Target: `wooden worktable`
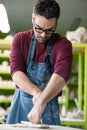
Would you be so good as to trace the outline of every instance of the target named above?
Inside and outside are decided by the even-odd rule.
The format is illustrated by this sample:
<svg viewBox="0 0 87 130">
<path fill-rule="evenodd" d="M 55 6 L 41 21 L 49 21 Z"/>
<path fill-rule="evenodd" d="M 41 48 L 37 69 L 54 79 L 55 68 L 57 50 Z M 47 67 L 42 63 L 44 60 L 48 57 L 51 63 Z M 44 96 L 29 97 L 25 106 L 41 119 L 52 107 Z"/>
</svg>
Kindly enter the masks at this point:
<svg viewBox="0 0 87 130">
<path fill-rule="evenodd" d="M 0 130 L 44 130 L 44 129 L 40 128 L 36 128 L 26 127 L 28 128 L 18 127 L 16 126 L 15 128 L 14 125 L 11 125 L 3 124 L 1 125 L 0 126 Z M 45 130 L 80 130 L 82 129 L 79 129 L 70 127 L 58 126 L 51 126 L 53 125 L 49 126 L 50 127 L 46 129 L 46 127 Z"/>
</svg>

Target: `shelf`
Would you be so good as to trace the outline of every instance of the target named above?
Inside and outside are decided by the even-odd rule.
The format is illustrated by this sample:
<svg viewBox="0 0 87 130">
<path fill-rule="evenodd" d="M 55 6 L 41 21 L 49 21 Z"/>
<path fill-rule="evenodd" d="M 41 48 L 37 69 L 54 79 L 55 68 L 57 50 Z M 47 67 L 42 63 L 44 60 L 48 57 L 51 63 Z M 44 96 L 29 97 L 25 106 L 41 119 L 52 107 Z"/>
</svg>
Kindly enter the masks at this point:
<svg viewBox="0 0 87 130">
<path fill-rule="evenodd" d="M 10 78 L 11 79 L 10 71 L 0 70 L 0 76 L 4 79 L 5 79 L 8 78 L 6 79 Z"/>
<path fill-rule="evenodd" d="M 7 102 L 7 104 L 12 102 L 10 101 L 12 100 L 0 100 L 0 104 L 5 103 L 6 104 Z"/>
<path fill-rule="evenodd" d="M 10 40 L 6 40 L 0 39 L 0 48 L 5 50 L 6 49 L 11 49 L 11 41 Z"/>
<path fill-rule="evenodd" d="M 82 50 L 87 47 L 87 43 L 80 43 L 82 44 L 78 43 L 80 44 L 76 43 L 72 43 L 73 49 L 73 51 L 79 50 L 78 51 L 82 49 Z"/>
<path fill-rule="evenodd" d="M 0 54 L 0 60 L 1 58 L 4 59 L 9 59 L 9 54 Z"/>
<path fill-rule="evenodd" d="M 11 75 L 9 71 L 1 71 L 0 69 L 0 76 L 1 76 L 3 80 L 8 80 L 6 79 L 11 80 L 12 80 L 12 79 Z"/>
<path fill-rule="evenodd" d="M 73 72 L 72 71 L 71 76 L 78 76 L 78 72 Z"/>
<path fill-rule="evenodd" d="M 15 86 L 0 86 L 0 90 L 14 90 L 15 88 Z"/>
<path fill-rule="evenodd" d="M 61 125 L 65 125 L 69 126 L 67 125 L 72 126 L 76 126 L 74 125 L 78 126 L 76 125 L 80 126 L 84 126 L 85 122 L 84 120 L 80 119 L 72 119 L 62 118 L 61 121 Z"/>
<path fill-rule="evenodd" d="M 11 73 L 8 71 L 1 71 L 0 69 L 0 75 L 9 75 Z"/>
<path fill-rule="evenodd" d="M 12 95 L 14 93 L 15 89 L 15 87 L 13 86 L 0 86 L 0 94 L 8 95 Z"/>
<path fill-rule="evenodd" d="M 66 106 L 66 102 L 64 101 L 59 101 L 60 106 L 61 105 L 65 104 Z"/>
<path fill-rule="evenodd" d="M 77 83 L 68 83 L 68 88 L 71 89 L 77 89 L 78 85 Z"/>
<path fill-rule="evenodd" d="M 0 123 L 1 125 L 3 121 L 0 117 Z"/>
</svg>

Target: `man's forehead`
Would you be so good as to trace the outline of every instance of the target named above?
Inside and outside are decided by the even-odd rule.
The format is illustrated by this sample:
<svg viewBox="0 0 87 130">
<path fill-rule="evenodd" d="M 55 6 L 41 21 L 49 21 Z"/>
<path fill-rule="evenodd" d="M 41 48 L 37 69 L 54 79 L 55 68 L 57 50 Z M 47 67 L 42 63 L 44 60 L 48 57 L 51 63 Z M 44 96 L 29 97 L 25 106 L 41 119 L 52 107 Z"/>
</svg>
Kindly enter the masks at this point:
<svg viewBox="0 0 87 130">
<path fill-rule="evenodd" d="M 47 28 L 53 28 L 56 24 L 56 18 L 53 18 L 47 19 L 44 17 L 40 16 L 36 16 L 34 21 L 35 23 L 36 24 L 41 27 L 44 28 L 42 27 Z"/>
</svg>

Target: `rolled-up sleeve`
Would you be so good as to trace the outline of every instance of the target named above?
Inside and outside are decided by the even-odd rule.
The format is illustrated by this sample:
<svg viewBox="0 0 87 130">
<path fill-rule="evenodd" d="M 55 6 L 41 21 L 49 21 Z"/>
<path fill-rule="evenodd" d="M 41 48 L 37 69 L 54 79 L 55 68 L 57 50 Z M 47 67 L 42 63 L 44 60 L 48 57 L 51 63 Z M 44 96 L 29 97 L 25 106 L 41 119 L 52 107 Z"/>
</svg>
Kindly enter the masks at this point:
<svg viewBox="0 0 87 130">
<path fill-rule="evenodd" d="M 20 40 L 22 40 L 20 35 L 18 34 L 16 34 L 13 39 L 12 44 L 10 58 L 10 65 L 11 75 L 12 75 L 17 71 L 22 71 L 26 73 L 26 65 L 23 54 L 23 48 L 22 50 L 23 47 L 21 45 L 22 41 Z"/>
<path fill-rule="evenodd" d="M 65 79 L 65 82 L 67 82 L 70 77 L 71 72 L 72 68 L 72 62 L 73 58 L 72 51 L 72 44 L 66 39 L 64 39 L 64 41 L 63 39 L 61 43 L 59 43 L 58 50 L 56 48 L 56 58 L 55 62 L 56 60 L 54 67 L 54 73 L 56 73 Z"/>
</svg>

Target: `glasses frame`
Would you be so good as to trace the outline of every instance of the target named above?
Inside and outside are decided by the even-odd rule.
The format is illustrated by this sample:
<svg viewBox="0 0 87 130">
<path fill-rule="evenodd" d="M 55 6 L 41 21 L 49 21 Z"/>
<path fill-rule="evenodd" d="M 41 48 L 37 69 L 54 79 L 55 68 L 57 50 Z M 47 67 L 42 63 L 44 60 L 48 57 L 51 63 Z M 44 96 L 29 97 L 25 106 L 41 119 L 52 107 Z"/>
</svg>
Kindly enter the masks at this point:
<svg viewBox="0 0 87 130">
<path fill-rule="evenodd" d="M 34 22 L 34 27 L 36 32 L 39 33 L 43 33 L 44 32 L 49 35 L 53 34 L 55 31 L 55 29 L 44 29 L 40 27 L 36 27 Z M 38 25 L 37 24 L 37 26 L 38 26 Z"/>
</svg>

